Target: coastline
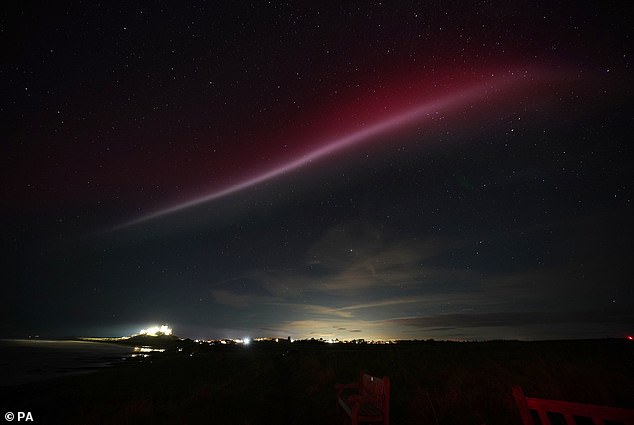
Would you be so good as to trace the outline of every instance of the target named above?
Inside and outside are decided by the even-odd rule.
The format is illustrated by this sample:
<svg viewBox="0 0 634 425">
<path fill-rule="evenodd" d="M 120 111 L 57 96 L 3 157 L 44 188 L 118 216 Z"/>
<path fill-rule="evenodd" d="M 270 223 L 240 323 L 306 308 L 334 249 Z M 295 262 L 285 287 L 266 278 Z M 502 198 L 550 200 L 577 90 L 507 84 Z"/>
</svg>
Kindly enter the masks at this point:
<svg viewBox="0 0 634 425">
<path fill-rule="evenodd" d="M 132 356 L 134 351 L 132 347 L 119 344 L 83 341 L 76 339 L 0 339 L 0 386 L 9 387 L 72 375 L 89 373 L 123 363 Z"/>
</svg>

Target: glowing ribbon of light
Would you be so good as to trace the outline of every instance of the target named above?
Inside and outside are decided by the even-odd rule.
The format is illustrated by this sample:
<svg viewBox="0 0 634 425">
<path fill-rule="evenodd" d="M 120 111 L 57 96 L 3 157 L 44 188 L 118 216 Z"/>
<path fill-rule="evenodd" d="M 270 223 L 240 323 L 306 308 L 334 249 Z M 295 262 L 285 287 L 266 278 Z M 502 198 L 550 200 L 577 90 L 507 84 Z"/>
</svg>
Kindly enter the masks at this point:
<svg viewBox="0 0 634 425">
<path fill-rule="evenodd" d="M 115 230 L 131 226 L 180 211 L 230 195 L 270 180 L 308 165 L 312 162 L 342 150 L 368 141 L 373 138 L 409 125 L 420 122 L 424 119 L 432 119 L 432 114 L 447 111 L 451 108 L 465 105 L 474 100 L 481 100 L 488 94 L 492 94 L 512 82 L 512 78 L 499 77 L 493 81 L 489 81 L 434 100 L 417 105 L 401 113 L 386 118 L 376 123 L 331 141 L 288 162 L 253 177 L 247 178 L 237 183 L 195 198 L 145 215 L 117 226 Z"/>
</svg>

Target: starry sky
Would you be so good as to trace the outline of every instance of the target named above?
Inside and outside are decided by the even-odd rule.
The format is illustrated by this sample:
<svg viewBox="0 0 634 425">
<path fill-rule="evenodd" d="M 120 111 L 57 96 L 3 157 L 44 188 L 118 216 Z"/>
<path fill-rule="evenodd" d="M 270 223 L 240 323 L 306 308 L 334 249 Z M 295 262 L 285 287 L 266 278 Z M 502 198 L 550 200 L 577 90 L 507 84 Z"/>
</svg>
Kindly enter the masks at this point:
<svg viewBox="0 0 634 425">
<path fill-rule="evenodd" d="M 128 335 L 152 324 L 168 323 L 178 335 L 194 338 L 257 336 L 356 339 L 537 339 L 622 337 L 634 331 L 631 133 L 633 128 L 632 19 L 624 2 L 397 2 L 100 2 L 9 2 L 2 4 L 0 31 L 4 44 L 1 67 L 1 208 L 3 228 L 0 336 Z"/>
</svg>

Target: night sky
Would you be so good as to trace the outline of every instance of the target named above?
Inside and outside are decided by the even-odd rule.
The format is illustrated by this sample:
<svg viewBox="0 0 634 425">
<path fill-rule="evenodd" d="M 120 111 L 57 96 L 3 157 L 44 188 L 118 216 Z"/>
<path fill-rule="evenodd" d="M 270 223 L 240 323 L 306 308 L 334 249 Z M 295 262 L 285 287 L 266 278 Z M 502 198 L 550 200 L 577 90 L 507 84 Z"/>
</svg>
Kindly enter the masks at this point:
<svg viewBox="0 0 634 425">
<path fill-rule="evenodd" d="M 0 336 L 125 336 L 153 324 L 168 323 L 177 335 L 194 338 L 243 337 L 445 339 L 535 339 L 622 337 L 634 332 L 632 185 L 633 81 L 631 68 L 634 20 L 623 2 L 292 2 L 27 2 L 8 1 L 2 5 L 0 194 L 2 219 Z"/>
</svg>

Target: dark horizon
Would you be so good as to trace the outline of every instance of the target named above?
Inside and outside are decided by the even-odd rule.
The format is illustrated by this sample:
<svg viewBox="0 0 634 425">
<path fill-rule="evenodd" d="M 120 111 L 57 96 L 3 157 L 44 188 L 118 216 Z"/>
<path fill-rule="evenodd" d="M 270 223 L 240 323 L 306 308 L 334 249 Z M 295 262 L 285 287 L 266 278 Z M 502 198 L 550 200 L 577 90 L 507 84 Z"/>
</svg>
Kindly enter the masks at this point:
<svg viewBox="0 0 634 425">
<path fill-rule="evenodd" d="M 5 226 L 2 251 L 3 285 L 0 336 L 57 335 L 122 336 L 153 324 L 168 323 L 177 333 L 195 338 L 231 338 L 274 334 L 296 338 L 381 339 L 559 339 L 622 338 L 633 333 L 634 314 L 631 138 L 633 126 L 631 14 L 620 4 L 516 2 L 510 5 L 417 3 L 388 6 L 376 1 L 363 5 L 216 4 L 154 5 L 132 4 L 8 5 L 3 19 L 8 48 L 1 68 L 4 94 L 1 103 L 3 146 L 0 191 Z"/>
</svg>

